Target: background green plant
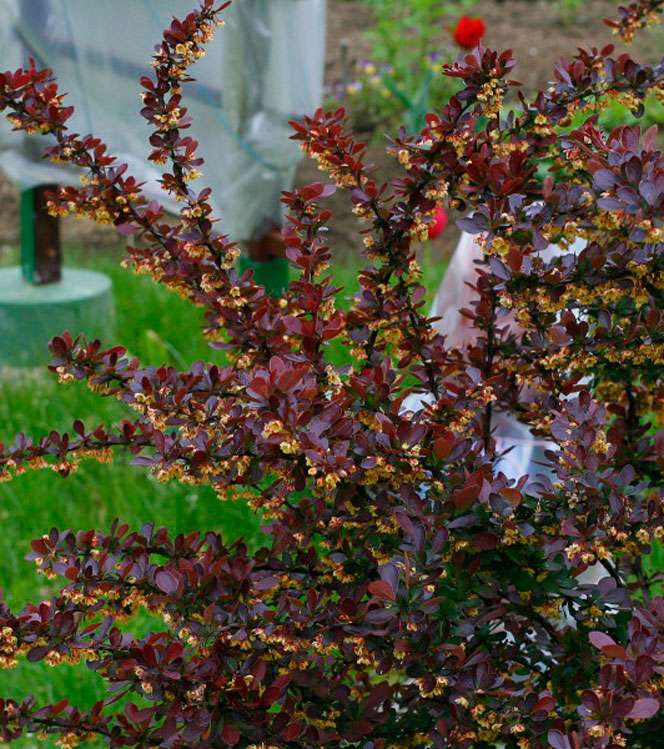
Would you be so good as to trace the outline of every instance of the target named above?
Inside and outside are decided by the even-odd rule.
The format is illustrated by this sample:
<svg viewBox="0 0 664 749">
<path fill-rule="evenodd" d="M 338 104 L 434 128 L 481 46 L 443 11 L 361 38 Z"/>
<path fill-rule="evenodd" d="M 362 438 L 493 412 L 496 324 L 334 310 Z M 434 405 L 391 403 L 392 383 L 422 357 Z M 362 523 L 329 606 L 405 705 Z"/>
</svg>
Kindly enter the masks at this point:
<svg viewBox="0 0 664 749">
<path fill-rule="evenodd" d="M 360 128 L 395 128 L 403 123 L 410 132 L 417 132 L 424 124 L 424 114 L 435 104 L 443 103 L 459 88 L 455 80 L 440 75 L 441 63 L 455 60 L 458 51 L 447 28 L 475 4 L 475 0 L 458 0 L 451 2 L 440 2 L 436 0 L 364 0 L 373 13 L 375 27 L 365 34 L 372 44 L 368 60 L 358 62 L 355 71 L 356 80 L 343 82 L 348 86 L 332 89 L 333 96 L 346 101 L 354 125 Z"/>
<path fill-rule="evenodd" d="M 437 0 L 411 0 L 407 2 L 400 0 L 365 0 L 366 4 L 371 8 L 375 22 L 375 28 L 366 33 L 372 44 L 372 56 L 375 61 L 387 63 L 393 66 L 400 79 L 406 84 L 417 83 L 417 70 L 429 53 L 436 50 L 440 45 L 441 32 L 447 24 L 452 23 L 475 4 L 475 0 L 456 0 L 452 2 L 441 2 Z"/>
</svg>

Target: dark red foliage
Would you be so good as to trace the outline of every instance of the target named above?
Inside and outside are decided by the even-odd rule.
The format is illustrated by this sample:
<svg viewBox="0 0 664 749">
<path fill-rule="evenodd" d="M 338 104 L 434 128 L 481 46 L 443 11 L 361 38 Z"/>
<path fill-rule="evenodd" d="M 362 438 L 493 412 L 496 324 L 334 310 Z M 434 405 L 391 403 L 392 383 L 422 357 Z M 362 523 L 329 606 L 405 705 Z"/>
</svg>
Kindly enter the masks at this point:
<svg viewBox="0 0 664 749">
<path fill-rule="evenodd" d="M 88 183 L 53 196 L 52 211 L 82 213 L 136 237 L 125 261 L 205 309 L 211 344 L 227 352 L 227 366 L 196 362 L 187 371 L 143 365 L 118 346 L 109 348 L 65 333 L 51 342 L 53 372 L 127 404 L 136 417 L 117 426 L 90 429 L 77 420 L 71 431 L 0 445 L 0 477 L 50 465 L 65 476 L 81 457 L 107 458 L 119 447 L 164 480 L 212 484 L 221 497 L 247 501 L 266 517 L 266 545 L 255 554 L 210 532 L 173 537 L 150 522 L 137 531 L 118 521 L 107 531 L 52 531 L 33 542 L 30 560 L 62 585 L 58 596 L 15 613 L 0 603 L 0 666 L 11 667 L 20 660 L 86 664 L 109 684 L 109 697 L 85 712 L 66 702 L 38 707 L 33 700 L 0 699 L 0 734 L 7 742 L 31 731 L 57 735 L 65 747 L 95 736 L 111 746 L 220 747 L 390 747 L 651 748 L 660 744 L 664 646 L 664 599 L 657 596 L 663 577 L 644 566 L 644 557 L 664 535 L 664 160 L 655 131 L 626 126 L 605 133 L 590 108 L 617 95 L 638 113 L 645 94 L 664 90 L 664 69 L 593 47 L 555 65 L 555 82 L 504 119 L 500 106 L 514 62 L 509 54 L 479 48 L 446 71 L 464 85 L 415 138 L 401 131 L 388 147 L 405 167 L 402 178 L 382 185 L 364 162 L 366 149 L 345 130 L 343 111 L 317 113 L 294 126 L 294 137 L 331 179 L 283 195 L 290 216 L 283 234 L 295 278 L 279 301 L 234 269 L 237 248 L 214 230 L 206 189 L 195 192 L 189 183 L 200 163 L 182 102 L 182 83 L 220 13 L 206 0 L 198 11 L 173 22 L 156 54 L 154 77 L 142 79 L 145 118 L 153 125 L 151 160 L 172 165 L 162 184 L 182 204 L 178 220 L 166 222 L 162 205 L 145 200 L 139 185 L 96 138 L 69 133 L 69 113 L 48 70 L 0 73 L 0 106 L 18 128 L 52 134 L 49 156 L 83 167 Z M 468 213 L 459 223 L 481 241 L 484 252 L 467 317 L 477 333 L 463 348 L 449 347 L 428 320 L 413 247 L 428 234 L 441 200 Z M 348 312 L 337 309 L 324 230 L 331 213 L 321 205 L 334 189 L 345 190 L 360 223 L 367 265 L 359 277 L 361 288 Z M 511 480 L 501 471 L 494 427 L 509 413 L 551 445 L 540 474 Z M 664 0 L 641 0 L 622 10 L 616 29 L 627 37 L 660 9 Z M 163 620 L 147 637 L 136 637 L 124 622 L 143 608 Z M 337 337 L 348 349 L 348 364 L 338 369 L 327 358 L 328 343 Z M 403 401 L 411 392 L 423 396 L 422 411 L 405 411 Z M 552 242 L 560 251 L 548 259 L 539 252 Z M 578 254 L 567 250 L 576 237 L 586 244 Z M 570 124 L 578 111 L 588 115 L 576 130 Z"/>
</svg>

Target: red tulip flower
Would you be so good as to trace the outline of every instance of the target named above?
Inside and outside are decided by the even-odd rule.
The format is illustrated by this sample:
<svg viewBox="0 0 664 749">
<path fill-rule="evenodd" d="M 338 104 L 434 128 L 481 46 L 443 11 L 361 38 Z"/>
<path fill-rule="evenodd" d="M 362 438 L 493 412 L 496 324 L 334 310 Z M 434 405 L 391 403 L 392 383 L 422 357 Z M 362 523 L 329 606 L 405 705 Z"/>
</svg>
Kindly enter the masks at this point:
<svg viewBox="0 0 664 749">
<path fill-rule="evenodd" d="M 442 233 L 446 226 L 448 221 L 447 215 L 445 211 L 442 207 L 437 207 L 434 219 L 434 223 L 429 225 L 428 230 L 428 239 L 435 239 Z"/>
<path fill-rule="evenodd" d="M 456 28 L 454 30 L 454 38 L 457 44 L 466 49 L 474 49 L 486 33 L 486 25 L 483 19 L 479 17 L 473 18 L 466 16 L 461 16 L 458 20 Z"/>
</svg>

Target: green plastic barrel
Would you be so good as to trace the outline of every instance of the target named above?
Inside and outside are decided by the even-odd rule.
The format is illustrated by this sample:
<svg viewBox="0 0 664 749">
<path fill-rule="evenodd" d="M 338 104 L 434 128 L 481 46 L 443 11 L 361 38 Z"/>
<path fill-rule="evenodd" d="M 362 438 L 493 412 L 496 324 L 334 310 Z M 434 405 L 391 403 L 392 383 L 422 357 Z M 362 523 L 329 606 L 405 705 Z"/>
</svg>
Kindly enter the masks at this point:
<svg viewBox="0 0 664 749">
<path fill-rule="evenodd" d="M 273 296 L 280 296 L 285 289 L 287 289 L 289 280 L 289 261 L 285 258 L 280 258 L 264 261 L 254 261 L 245 256 L 239 257 L 239 269 L 240 273 L 244 273 L 248 268 L 252 269 L 254 273 L 253 278 L 255 283 L 264 286 L 267 292 Z"/>
<path fill-rule="evenodd" d="M 51 358 L 46 344 L 53 337 L 67 330 L 73 335 L 84 333 L 87 339 L 100 338 L 110 346 L 113 342 L 115 319 L 111 280 L 106 275 L 88 270 L 63 268 L 61 280 L 55 283 L 40 285 L 31 284 L 24 279 L 20 267 L 0 268 L 0 366 L 45 366 Z"/>
</svg>

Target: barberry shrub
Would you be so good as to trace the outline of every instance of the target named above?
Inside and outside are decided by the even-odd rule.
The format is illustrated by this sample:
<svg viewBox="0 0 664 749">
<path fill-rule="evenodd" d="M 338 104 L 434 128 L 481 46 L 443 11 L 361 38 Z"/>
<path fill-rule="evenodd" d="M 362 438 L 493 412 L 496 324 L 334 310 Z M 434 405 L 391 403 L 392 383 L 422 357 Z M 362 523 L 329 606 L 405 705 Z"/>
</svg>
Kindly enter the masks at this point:
<svg viewBox="0 0 664 749">
<path fill-rule="evenodd" d="M 664 70 L 594 47 L 556 65 L 554 83 L 504 118 L 499 114 L 513 64 L 512 56 L 479 48 L 445 71 L 464 85 L 415 138 L 403 132 L 388 146 L 405 167 L 402 179 L 380 186 L 364 163 L 365 148 L 344 130 L 343 111 L 321 112 L 294 125 L 294 137 L 331 179 L 284 194 L 287 254 L 297 277 L 279 300 L 233 269 L 237 248 L 214 228 L 207 197 L 189 185 L 199 166 L 181 89 L 222 11 L 206 0 L 196 12 L 172 23 L 154 57 L 154 76 L 142 78 L 145 117 L 153 127 L 151 161 L 171 165 L 162 178 L 163 189 L 182 203 L 178 219 L 171 222 L 97 138 L 69 133 L 64 103 L 49 70 L 24 69 L 0 75 L 0 105 L 16 128 L 55 137 L 47 155 L 85 169 L 85 186 L 64 188 L 52 198 L 52 212 L 85 214 L 137 237 L 124 262 L 206 309 L 206 334 L 231 362 L 223 367 L 196 361 L 188 371 L 142 365 L 123 350 L 63 334 L 51 342 L 53 372 L 125 403 L 136 415 L 116 427 L 88 429 L 78 420 L 70 433 L 30 439 L 22 434 L 0 450 L 2 477 L 49 466 L 65 476 L 78 461 L 128 450 L 160 479 L 213 484 L 220 497 L 247 501 L 266 518 L 269 544 L 250 556 L 244 543 L 204 531 L 174 538 L 150 522 L 136 531 L 117 521 L 108 530 L 53 531 L 34 541 L 31 557 L 42 574 L 63 579 L 59 595 L 15 613 L 0 605 L 0 665 L 10 669 L 20 660 L 70 663 L 82 661 L 108 683 L 109 697 L 86 711 L 63 701 L 39 706 L 33 698 L 0 700 L 1 738 L 57 734 L 61 746 L 99 737 L 111 746 L 274 747 L 550 747 L 566 749 L 658 746 L 664 670 L 664 599 L 657 595 L 661 579 L 643 561 L 663 533 L 664 408 L 664 162 L 655 131 L 624 126 L 607 133 L 598 127 L 596 113 L 575 129 L 570 119 L 619 98 L 638 114 L 644 95 L 664 93 Z M 469 212 L 460 225 L 476 235 L 485 252 L 467 315 L 478 333 L 464 348 L 450 349 L 426 316 L 414 250 L 442 199 Z M 369 263 L 360 275 L 361 290 L 348 311 L 339 311 L 323 231 L 331 213 L 320 206 L 335 188 L 347 191 Z M 539 474 L 510 480 L 501 470 L 493 427 L 508 413 L 552 445 Z M 615 29 L 625 38 L 654 17 L 664 0 L 641 0 L 621 10 Z M 146 608 L 159 624 L 144 638 L 133 634 L 128 619 Z M 333 367 L 326 353 L 335 338 L 347 346 L 349 364 Z M 422 395 L 417 412 L 402 407 L 410 393 Z M 543 185 L 535 176 L 543 161 L 551 166 Z M 579 253 L 566 250 L 577 237 L 585 243 Z M 553 242 L 560 248 L 554 256 L 540 252 Z"/>
</svg>

